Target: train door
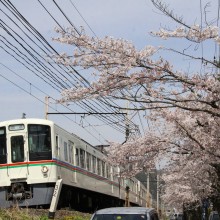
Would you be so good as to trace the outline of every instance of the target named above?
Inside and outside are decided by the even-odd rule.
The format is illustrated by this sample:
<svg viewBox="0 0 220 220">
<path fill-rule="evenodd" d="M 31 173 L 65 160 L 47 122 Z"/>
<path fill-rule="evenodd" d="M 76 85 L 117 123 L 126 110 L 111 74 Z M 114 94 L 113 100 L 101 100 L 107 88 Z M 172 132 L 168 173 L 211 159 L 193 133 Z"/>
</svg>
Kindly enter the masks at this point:
<svg viewBox="0 0 220 220">
<path fill-rule="evenodd" d="M 25 145 L 24 134 L 20 133 L 12 133 L 8 135 L 8 146 L 10 146 L 9 153 L 9 157 L 11 162 L 11 166 L 9 166 L 9 176 L 13 177 L 13 179 L 20 179 L 27 178 L 28 173 L 27 160 L 27 155 Z"/>
<path fill-rule="evenodd" d="M 14 135 L 10 137 L 11 147 L 11 159 L 12 163 L 23 162 L 25 161 L 24 148 L 24 139 L 23 135 L 18 135 L 14 136 Z"/>
<path fill-rule="evenodd" d="M 55 156 L 58 160 L 59 158 L 59 137 L 56 133 L 55 140 Z"/>
<path fill-rule="evenodd" d="M 6 164 L 7 162 L 7 148 L 6 139 L 7 141 L 6 134 L 6 127 L 0 127 L 0 164 Z"/>
<path fill-rule="evenodd" d="M 72 165 L 73 163 L 73 151 L 74 143 L 70 141 L 68 141 L 68 146 L 69 150 L 68 148 L 69 152 L 69 161 Z"/>
<path fill-rule="evenodd" d="M 57 134 L 56 133 L 55 142 L 55 146 L 56 144 L 55 149 L 55 156 L 58 161 L 61 160 L 61 156 L 60 147 L 62 144 L 62 138 Z M 61 166 L 58 166 L 57 168 L 58 176 L 62 177 L 60 176 L 63 176 L 60 174 L 62 174 L 61 170 Z"/>
<path fill-rule="evenodd" d="M 77 147 L 76 149 L 73 145 L 73 156 L 74 170 L 72 178 L 73 176 L 73 182 L 77 182 L 77 176 L 76 167 L 79 166 L 79 151 Z"/>
<path fill-rule="evenodd" d="M 69 162 L 71 163 L 72 167 L 74 163 L 74 143 L 72 141 L 68 141 L 68 145 L 69 157 Z M 72 172 L 71 176 L 72 174 L 72 181 L 75 182 L 76 182 L 76 173 L 74 167 L 73 167 Z"/>
</svg>

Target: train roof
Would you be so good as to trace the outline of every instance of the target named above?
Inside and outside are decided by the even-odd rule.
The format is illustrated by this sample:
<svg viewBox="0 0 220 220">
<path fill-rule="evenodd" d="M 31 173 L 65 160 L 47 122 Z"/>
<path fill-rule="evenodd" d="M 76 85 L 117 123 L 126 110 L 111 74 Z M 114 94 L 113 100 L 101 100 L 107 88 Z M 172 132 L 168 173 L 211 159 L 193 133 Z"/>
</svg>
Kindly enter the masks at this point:
<svg viewBox="0 0 220 220">
<path fill-rule="evenodd" d="M 19 119 L 14 119 L 0 122 L 0 125 L 16 124 L 23 123 L 28 123 L 26 122 L 30 123 L 43 124 L 53 125 L 55 123 L 52 121 L 44 119 L 32 118 L 21 118 Z"/>
<path fill-rule="evenodd" d="M 11 124 L 18 124 L 25 123 L 42 124 L 46 124 L 51 126 L 54 125 L 58 127 L 64 131 L 69 133 L 71 135 L 75 137 L 79 140 L 83 141 L 85 144 L 89 145 L 95 149 L 103 153 L 98 147 L 92 145 L 77 135 L 73 133 L 72 133 L 58 125 L 52 121 L 51 120 L 35 118 L 22 118 L 18 119 L 14 119 L 6 121 L 4 121 L 0 122 L 0 126 L 7 126 Z"/>
</svg>

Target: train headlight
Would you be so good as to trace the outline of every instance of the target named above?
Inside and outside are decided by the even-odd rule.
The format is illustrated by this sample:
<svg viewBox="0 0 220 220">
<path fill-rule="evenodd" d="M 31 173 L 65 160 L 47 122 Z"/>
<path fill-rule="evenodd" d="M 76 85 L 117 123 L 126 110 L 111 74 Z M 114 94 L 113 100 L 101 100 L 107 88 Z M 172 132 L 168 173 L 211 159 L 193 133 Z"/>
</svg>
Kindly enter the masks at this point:
<svg viewBox="0 0 220 220">
<path fill-rule="evenodd" d="M 49 170 L 50 169 L 46 166 L 42 166 L 42 170 L 41 168 L 42 173 L 46 174 Z"/>
</svg>

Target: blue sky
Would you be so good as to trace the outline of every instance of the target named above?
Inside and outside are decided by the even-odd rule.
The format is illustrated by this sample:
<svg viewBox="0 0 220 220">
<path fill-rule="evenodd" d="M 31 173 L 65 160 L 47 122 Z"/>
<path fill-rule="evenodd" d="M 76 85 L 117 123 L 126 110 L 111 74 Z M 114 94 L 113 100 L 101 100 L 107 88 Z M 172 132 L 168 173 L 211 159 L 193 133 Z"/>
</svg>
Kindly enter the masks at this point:
<svg viewBox="0 0 220 220">
<path fill-rule="evenodd" d="M 164 41 L 149 35 L 149 32 L 158 30 L 161 27 L 173 28 L 177 25 L 165 16 L 154 7 L 150 0 L 112 0 L 110 1 L 96 0 L 91 1 L 87 0 L 55 0 L 76 27 L 84 26 L 88 34 L 93 35 L 93 31 L 98 37 L 111 36 L 117 38 L 123 38 L 133 42 L 139 50 L 147 45 L 159 46 L 164 45 L 167 47 L 182 48 L 186 47 L 190 44 L 183 41 L 171 39 L 173 40 Z M 47 94 L 57 100 L 60 96 L 59 93 L 44 82 L 0 48 L 0 104 L 0 121 L 18 118 L 20 118 L 24 112 L 30 118 L 44 118 L 45 110 L 44 99 Z M 49 116 L 49 119 L 53 120 L 62 127 L 78 135 L 93 144 L 105 144 L 107 140 L 124 142 L 124 135 L 108 126 L 104 126 L 102 122 L 91 116 L 84 118 L 77 116 L 67 116 L 71 118 L 71 121 L 62 116 Z M 11 1 L 18 10 L 47 40 L 57 51 L 71 51 L 71 48 L 54 42 L 50 39 L 56 35 L 54 31 L 55 23 L 39 3 L 38 0 L 13 0 Z M 170 8 L 175 10 L 174 13 L 183 16 L 183 20 L 190 24 L 197 23 L 201 24 L 201 19 L 200 8 L 200 1 L 196 0 L 186 0 L 182 1 L 178 0 L 167 0 L 163 2 L 169 3 Z M 41 1 L 54 18 L 61 23 L 63 27 L 67 27 L 68 23 L 55 5 L 52 0 Z M 190 72 L 198 68 L 188 60 L 184 60 L 172 54 L 170 55 L 166 54 L 168 59 L 172 60 L 179 69 L 185 69 L 190 67 Z M 217 8 L 213 0 L 207 10 L 208 21 L 217 17 Z M 58 105 L 57 106 L 51 98 L 51 106 L 60 111 L 68 111 L 65 109 Z M 208 53 L 213 54 L 215 45 L 211 43 L 208 46 Z M 68 106 L 76 111 L 82 111 L 76 105 Z M 6 21 L 10 21 L 0 10 L 0 16 Z M 8 39 L 10 39 L 2 28 L 0 34 Z M 20 35 L 24 37 L 20 30 L 16 26 L 11 24 Z M 5 12 L 7 11 L 1 3 L 0 8 Z M 140 125 L 139 116 L 134 121 Z M 206 1 L 202 1 L 202 8 L 206 5 Z M 86 25 L 85 21 L 89 24 L 90 28 Z M 191 47 L 192 51 L 196 48 Z M 50 109 L 51 113 L 54 110 Z M 80 73 L 84 74 L 82 70 Z M 147 122 L 141 121 L 145 124 Z"/>
</svg>

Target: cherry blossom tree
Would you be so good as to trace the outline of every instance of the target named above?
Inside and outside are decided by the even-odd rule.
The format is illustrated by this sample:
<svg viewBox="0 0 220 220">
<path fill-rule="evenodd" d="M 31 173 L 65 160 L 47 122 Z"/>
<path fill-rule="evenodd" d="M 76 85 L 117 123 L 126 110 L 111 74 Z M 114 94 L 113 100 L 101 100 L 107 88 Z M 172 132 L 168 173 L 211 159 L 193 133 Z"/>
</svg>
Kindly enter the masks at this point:
<svg viewBox="0 0 220 220">
<path fill-rule="evenodd" d="M 132 107 L 110 106 L 115 108 L 139 111 L 149 111 L 146 117 L 152 128 L 146 131 L 145 135 L 141 137 L 130 139 L 125 143 L 111 143 L 109 154 L 109 161 L 124 168 L 124 175 L 133 175 L 145 168 L 150 169 L 155 166 L 155 163 L 165 159 L 169 162 L 165 168 L 162 176 L 165 186 L 163 198 L 171 204 L 181 204 L 187 201 L 197 201 L 216 193 L 217 179 L 217 172 L 214 164 L 218 163 L 220 156 L 219 140 L 220 116 L 220 100 L 219 63 L 216 58 L 212 59 L 188 53 L 186 49 L 181 51 L 171 48 L 148 46 L 139 51 L 131 42 L 121 39 L 115 39 L 111 37 L 100 38 L 87 36 L 82 30 L 81 35 L 72 28 L 61 29 L 55 28 L 60 37 L 53 39 L 58 42 L 70 45 L 75 47 L 73 54 L 64 53 L 53 58 L 57 63 L 90 69 L 95 80 L 87 87 L 83 86 L 76 88 L 67 89 L 62 92 L 62 97 L 58 102 L 74 102 L 84 99 L 98 99 L 103 96 L 114 101 L 120 100 L 129 101 Z M 177 17 L 161 0 L 151 0 L 155 7 L 175 21 L 178 25 L 174 31 L 163 28 L 150 34 L 163 39 L 181 38 L 197 45 L 212 40 L 217 46 L 220 42 L 219 28 L 205 21 L 203 25 L 195 24 L 190 25 L 183 22 L 182 18 Z M 165 51 L 184 57 L 192 59 L 196 62 L 202 64 L 204 68 L 200 71 L 190 72 L 176 69 L 175 64 L 160 55 Z"/>
</svg>

